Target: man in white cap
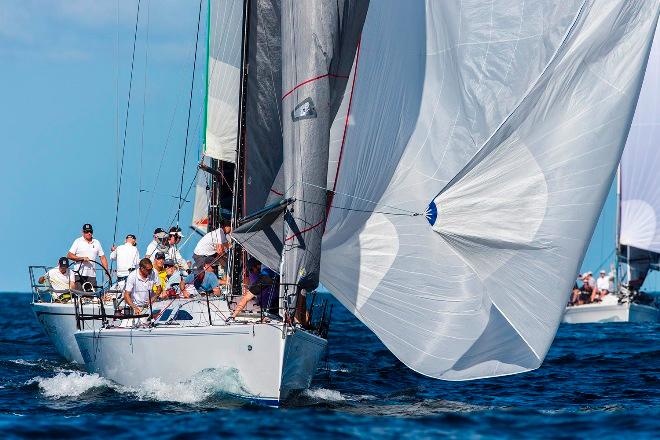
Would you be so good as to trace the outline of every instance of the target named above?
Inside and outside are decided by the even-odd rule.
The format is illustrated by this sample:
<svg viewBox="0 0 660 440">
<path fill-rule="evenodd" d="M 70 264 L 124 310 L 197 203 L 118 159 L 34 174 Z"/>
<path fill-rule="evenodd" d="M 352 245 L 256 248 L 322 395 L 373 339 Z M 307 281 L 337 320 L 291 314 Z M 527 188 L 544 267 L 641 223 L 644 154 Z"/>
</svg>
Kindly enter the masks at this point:
<svg viewBox="0 0 660 440">
<path fill-rule="evenodd" d="M 75 280 L 79 283 L 79 289 L 88 282 L 95 288 L 97 287 L 96 276 L 96 268 L 93 262 L 100 258 L 100 263 L 107 272 L 108 270 L 108 263 L 101 245 L 99 241 L 93 237 L 93 229 L 91 224 L 84 224 L 82 230 L 82 236 L 76 239 L 73 243 L 66 257 L 78 263 L 77 268 L 73 271 L 78 273 Z"/>
<path fill-rule="evenodd" d="M 169 259 L 175 261 L 179 269 L 180 269 L 186 272 L 190 269 L 189 268 L 188 262 L 184 259 L 179 251 L 178 247 L 183 235 L 179 227 L 174 226 L 170 228 L 168 240 L 169 249 L 165 253 L 166 259 Z"/>
<path fill-rule="evenodd" d="M 599 297 L 602 300 L 604 296 L 608 294 L 610 290 L 610 280 L 605 271 L 606 270 L 600 270 L 599 277 L 596 282 L 596 286 L 598 291 Z"/>
<path fill-rule="evenodd" d="M 148 245 L 146 251 L 145 257 L 150 258 L 153 263 L 155 252 L 161 252 L 166 253 L 168 248 L 166 244 L 168 235 L 162 228 L 159 227 L 154 230 L 153 239 Z"/>
</svg>

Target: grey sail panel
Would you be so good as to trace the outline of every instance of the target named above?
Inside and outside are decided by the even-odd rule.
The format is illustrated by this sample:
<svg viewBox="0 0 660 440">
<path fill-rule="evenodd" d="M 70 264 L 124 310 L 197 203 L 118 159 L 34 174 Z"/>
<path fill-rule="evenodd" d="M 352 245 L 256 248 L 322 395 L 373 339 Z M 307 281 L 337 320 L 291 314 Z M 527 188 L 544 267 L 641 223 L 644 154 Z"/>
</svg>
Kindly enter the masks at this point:
<svg viewBox="0 0 660 440">
<path fill-rule="evenodd" d="M 285 284 L 297 284 L 306 290 L 313 289 L 318 285 L 321 253 L 321 243 L 325 226 L 326 210 L 326 194 L 330 133 L 331 126 L 343 98 L 368 5 L 368 1 L 360 0 L 329 1 L 325 0 L 298 2 L 291 0 L 283 0 L 282 5 L 282 100 L 284 160 L 283 164 L 284 196 L 295 200 L 292 207 L 292 223 L 286 222 L 284 231 L 283 268 L 282 279 Z"/>
<path fill-rule="evenodd" d="M 251 5 L 249 48 L 246 121 L 247 129 L 246 144 L 244 213 L 248 215 L 264 207 L 267 201 L 273 183 L 282 163 L 281 90 L 281 61 L 280 0 L 252 0 Z"/>
<path fill-rule="evenodd" d="M 285 214 L 286 204 L 281 202 L 264 208 L 262 212 L 258 213 L 253 220 L 248 221 L 237 228 L 231 233 L 232 239 L 238 242 L 248 253 L 256 258 L 263 264 L 275 272 L 279 272 L 283 242 L 284 221 L 290 217 Z"/>
</svg>

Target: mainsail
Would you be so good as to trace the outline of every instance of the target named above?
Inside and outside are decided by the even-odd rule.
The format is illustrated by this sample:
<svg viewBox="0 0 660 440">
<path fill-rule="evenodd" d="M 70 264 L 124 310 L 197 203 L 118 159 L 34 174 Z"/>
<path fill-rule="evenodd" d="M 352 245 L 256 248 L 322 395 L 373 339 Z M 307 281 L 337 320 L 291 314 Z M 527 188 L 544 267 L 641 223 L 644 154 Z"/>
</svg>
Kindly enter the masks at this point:
<svg viewBox="0 0 660 440">
<path fill-rule="evenodd" d="M 208 17 L 209 29 L 207 95 L 207 113 L 205 154 L 212 158 L 228 162 L 234 162 L 236 150 L 240 77 L 243 1 L 239 0 L 209 1 Z"/>
<path fill-rule="evenodd" d="M 282 119 L 284 160 L 281 192 L 294 202 L 281 216 L 261 217 L 235 236 L 252 254 L 273 258 L 283 249 L 283 281 L 311 289 L 319 257 L 321 282 L 386 344 L 403 363 L 423 374 L 452 381 L 517 373 L 539 367 L 552 342 L 574 278 L 606 196 L 630 126 L 658 16 L 658 1 L 593 0 L 508 2 L 504 5 L 480 2 L 450 1 L 437 2 L 381 0 L 370 3 L 356 56 L 360 11 L 342 15 L 354 3 L 346 1 L 334 12 L 321 1 L 295 3 L 282 0 Z M 343 98 L 352 62 L 355 74 L 341 142 L 330 142 L 331 123 Z M 325 194 L 331 184 L 330 204 Z M 323 233 L 321 256 L 317 249 Z M 283 226 L 272 227 L 277 217 Z M 285 205 L 274 204 L 271 213 Z"/>
<path fill-rule="evenodd" d="M 626 247 L 621 257 L 630 268 L 624 272 L 622 281 L 627 284 L 631 281 L 639 287 L 645 278 L 651 264 L 657 263 L 660 258 L 660 174 L 657 169 L 660 162 L 660 108 L 658 107 L 660 99 L 660 34 L 656 29 L 656 33 L 639 99 L 630 131 L 621 161 L 620 170 L 620 226 L 619 243 Z"/>
</svg>

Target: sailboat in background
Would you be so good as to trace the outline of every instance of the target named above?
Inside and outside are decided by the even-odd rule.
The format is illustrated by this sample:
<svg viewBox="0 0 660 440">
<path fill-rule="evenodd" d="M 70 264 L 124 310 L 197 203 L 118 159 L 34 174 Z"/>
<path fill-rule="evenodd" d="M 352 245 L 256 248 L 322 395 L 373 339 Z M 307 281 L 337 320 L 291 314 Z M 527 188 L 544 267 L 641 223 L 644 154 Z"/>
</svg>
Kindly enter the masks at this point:
<svg viewBox="0 0 660 440">
<path fill-rule="evenodd" d="M 657 1 L 528 0 L 505 5 L 457 2 L 341 1 L 254 0 L 211 2 L 209 20 L 224 19 L 236 8 L 243 11 L 240 65 L 225 52 L 209 55 L 206 145 L 210 171 L 208 229 L 214 229 L 224 186 L 232 186 L 233 255 L 230 260 L 231 290 L 225 302 L 206 303 L 209 319 L 203 322 L 203 302 L 189 309 L 180 302 L 167 319 L 146 328 L 107 327 L 75 334 L 88 369 L 130 386 L 155 377 L 166 382 L 183 381 L 207 369 L 232 368 L 244 381 L 244 394 L 275 405 L 308 385 L 326 345 L 324 335 L 293 322 L 294 311 L 304 322 L 301 307 L 320 281 L 407 366 L 423 374 L 445 380 L 463 380 L 512 374 L 540 367 L 562 318 L 570 286 L 602 207 L 628 133 L 660 9 Z M 233 295 L 242 292 L 244 251 L 280 273 L 280 314 L 268 322 L 247 318 L 227 324 L 217 318 L 231 312 Z M 228 130 L 229 137 L 213 136 L 215 111 L 224 108 L 237 114 L 237 131 Z M 239 67 L 237 100 L 226 99 L 236 88 L 213 79 L 216 72 Z M 233 157 L 233 182 L 223 182 L 225 163 Z M 199 317 L 200 325 L 187 325 L 178 313 Z M 588 156 L 599 172 L 582 168 Z M 220 28 L 219 41 L 237 34 Z"/>
<path fill-rule="evenodd" d="M 660 305 L 656 299 L 640 292 L 649 271 L 660 270 L 660 172 L 660 111 L 658 107 L 660 96 L 660 32 L 656 31 L 655 36 L 634 117 L 622 157 L 617 178 L 616 274 L 614 278 L 614 294 L 606 295 L 600 302 L 566 307 L 563 323 L 628 322 L 660 322 Z"/>
</svg>

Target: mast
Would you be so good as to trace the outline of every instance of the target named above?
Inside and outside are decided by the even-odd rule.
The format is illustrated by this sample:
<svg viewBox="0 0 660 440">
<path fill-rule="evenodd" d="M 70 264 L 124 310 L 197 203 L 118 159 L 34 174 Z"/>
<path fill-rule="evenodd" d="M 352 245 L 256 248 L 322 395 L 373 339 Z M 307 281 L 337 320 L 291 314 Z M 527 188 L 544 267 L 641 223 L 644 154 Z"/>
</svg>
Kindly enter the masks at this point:
<svg viewBox="0 0 660 440">
<path fill-rule="evenodd" d="M 238 225 L 238 219 L 244 215 L 244 194 L 245 160 L 246 118 L 247 92 L 248 60 L 250 17 L 250 8 L 251 0 L 244 0 L 241 56 L 241 72 L 239 98 L 239 111 L 237 144 L 234 175 L 231 225 L 234 230 Z M 243 248 L 234 241 L 231 251 L 229 265 L 229 269 L 231 280 L 230 295 L 240 294 L 242 281 L 242 264 Z"/>
</svg>

